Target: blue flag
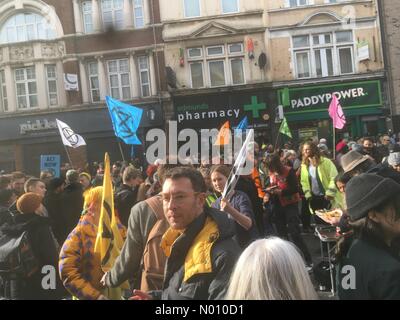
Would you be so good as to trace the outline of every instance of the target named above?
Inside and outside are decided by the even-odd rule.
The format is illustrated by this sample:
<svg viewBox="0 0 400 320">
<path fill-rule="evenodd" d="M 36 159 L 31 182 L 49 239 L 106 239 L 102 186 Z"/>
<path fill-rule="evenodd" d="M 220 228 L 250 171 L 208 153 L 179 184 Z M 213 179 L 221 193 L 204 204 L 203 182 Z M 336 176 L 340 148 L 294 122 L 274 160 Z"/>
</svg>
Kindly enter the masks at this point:
<svg viewBox="0 0 400 320">
<path fill-rule="evenodd" d="M 248 127 L 248 120 L 247 116 L 245 116 L 238 125 L 235 129 L 235 135 L 240 136 Z"/>
<path fill-rule="evenodd" d="M 140 124 L 143 112 L 143 110 L 141 109 L 124 103 L 107 96 L 106 99 L 113 125 L 114 131 L 117 137 L 121 138 L 126 144 L 138 145 L 142 144 L 136 134 L 138 128 Z"/>
<path fill-rule="evenodd" d="M 248 119 L 246 115 L 239 124 L 236 129 L 245 130 L 248 128 Z"/>
</svg>

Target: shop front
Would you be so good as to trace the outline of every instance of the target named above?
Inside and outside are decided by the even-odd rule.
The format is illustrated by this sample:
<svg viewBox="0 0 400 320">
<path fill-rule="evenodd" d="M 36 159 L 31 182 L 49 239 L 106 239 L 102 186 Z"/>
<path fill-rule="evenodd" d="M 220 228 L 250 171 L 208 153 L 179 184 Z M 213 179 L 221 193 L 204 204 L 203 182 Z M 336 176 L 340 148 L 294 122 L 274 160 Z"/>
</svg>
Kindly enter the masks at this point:
<svg viewBox="0 0 400 320">
<path fill-rule="evenodd" d="M 200 133 L 200 129 L 220 129 L 225 122 L 229 121 L 232 130 L 247 116 L 248 122 L 248 129 L 255 129 L 255 138 L 257 142 L 266 143 L 271 141 L 271 118 L 276 105 L 274 101 L 274 96 L 271 90 L 265 89 L 263 90 L 248 90 L 237 92 L 225 92 L 202 94 L 179 96 L 173 98 L 175 114 L 174 120 L 177 121 L 178 131 L 189 128 L 195 130 Z"/>
<path fill-rule="evenodd" d="M 294 139 L 300 142 L 310 138 L 317 140 L 325 137 L 330 143 L 333 134 L 332 121 L 328 114 L 328 110 L 333 94 L 337 96 L 342 107 L 346 118 L 346 126 L 341 130 L 336 130 L 337 139 L 342 138 L 356 138 L 364 136 L 375 136 L 386 131 L 386 124 L 382 101 L 381 84 L 381 80 L 373 80 L 334 84 L 327 84 L 315 86 L 309 86 L 290 88 L 285 88 L 278 91 L 278 103 L 284 106 L 284 113 L 286 117 Z"/>
<path fill-rule="evenodd" d="M 85 155 L 88 163 L 103 161 L 105 151 L 110 154 L 111 161 L 116 161 L 122 158 L 119 142 L 126 160 L 130 160 L 132 153 L 132 146 L 126 145 L 115 137 L 109 113 L 107 108 L 95 108 L 97 109 L 34 114 L 0 118 L 0 170 L 8 171 L 19 170 L 38 176 L 40 168 L 40 155 L 61 155 L 61 163 L 68 163 L 69 159 L 57 128 L 56 118 L 68 124 L 75 133 L 80 135 L 86 140 Z M 138 132 L 139 139 L 144 142 L 147 131 L 152 128 L 162 128 L 164 124 L 163 112 L 159 104 L 140 106 L 144 109 L 142 120 Z M 134 146 L 134 157 L 142 158 L 144 146 Z"/>
</svg>

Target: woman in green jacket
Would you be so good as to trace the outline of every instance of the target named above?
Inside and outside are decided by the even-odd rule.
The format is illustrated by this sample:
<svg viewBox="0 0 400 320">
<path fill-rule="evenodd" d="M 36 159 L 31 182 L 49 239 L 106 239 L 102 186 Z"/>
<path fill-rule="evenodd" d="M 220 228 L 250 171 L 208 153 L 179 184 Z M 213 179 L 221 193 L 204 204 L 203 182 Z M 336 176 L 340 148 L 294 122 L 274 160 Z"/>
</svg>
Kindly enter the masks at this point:
<svg viewBox="0 0 400 320">
<path fill-rule="evenodd" d="M 307 142 L 302 146 L 303 159 L 301 167 L 301 184 L 306 200 L 308 200 L 311 211 L 333 207 L 342 207 L 342 197 L 335 184 L 335 178 L 338 174 L 336 167 L 331 160 L 320 155 L 317 145 L 312 142 Z"/>
</svg>

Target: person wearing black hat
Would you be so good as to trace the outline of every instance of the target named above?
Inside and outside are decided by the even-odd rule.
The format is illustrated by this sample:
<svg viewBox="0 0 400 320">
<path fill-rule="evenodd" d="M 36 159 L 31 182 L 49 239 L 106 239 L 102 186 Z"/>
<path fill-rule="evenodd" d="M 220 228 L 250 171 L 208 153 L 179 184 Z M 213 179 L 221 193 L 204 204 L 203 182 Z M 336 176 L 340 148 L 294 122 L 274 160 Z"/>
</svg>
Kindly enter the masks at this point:
<svg viewBox="0 0 400 320">
<path fill-rule="evenodd" d="M 350 300 L 357 299 L 361 300 L 382 299 L 400 299 L 400 252 L 397 242 L 400 236 L 400 185 L 391 179 L 372 174 L 362 174 L 352 178 L 346 186 L 346 194 L 347 212 L 350 218 L 350 224 L 354 232 L 353 238 L 347 239 L 339 245 L 339 250 L 337 257 L 339 265 L 338 289 L 339 299 Z"/>
</svg>

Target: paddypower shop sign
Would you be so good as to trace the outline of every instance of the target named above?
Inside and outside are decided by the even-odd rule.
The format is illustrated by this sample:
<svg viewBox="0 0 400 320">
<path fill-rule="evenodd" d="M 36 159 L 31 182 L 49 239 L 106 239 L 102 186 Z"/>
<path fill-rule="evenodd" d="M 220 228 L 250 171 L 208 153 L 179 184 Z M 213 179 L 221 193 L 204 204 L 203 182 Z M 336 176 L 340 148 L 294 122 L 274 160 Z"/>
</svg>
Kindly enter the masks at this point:
<svg viewBox="0 0 400 320">
<path fill-rule="evenodd" d="M 382 105 L 382 99 L 380 81 L 367 81 L 365 82 L 358 82 L 341 84 L 307 87 L 283 89 L 278 91 L 278 98 L 281 104 L 285 106 L 285 111 L 289 113 L 296 112 L 303 112 L 321 110 L 328 110 L 333 94 L 337 96 L 343 108 L 368 107 L 377 107 Z"/>
</svg>

